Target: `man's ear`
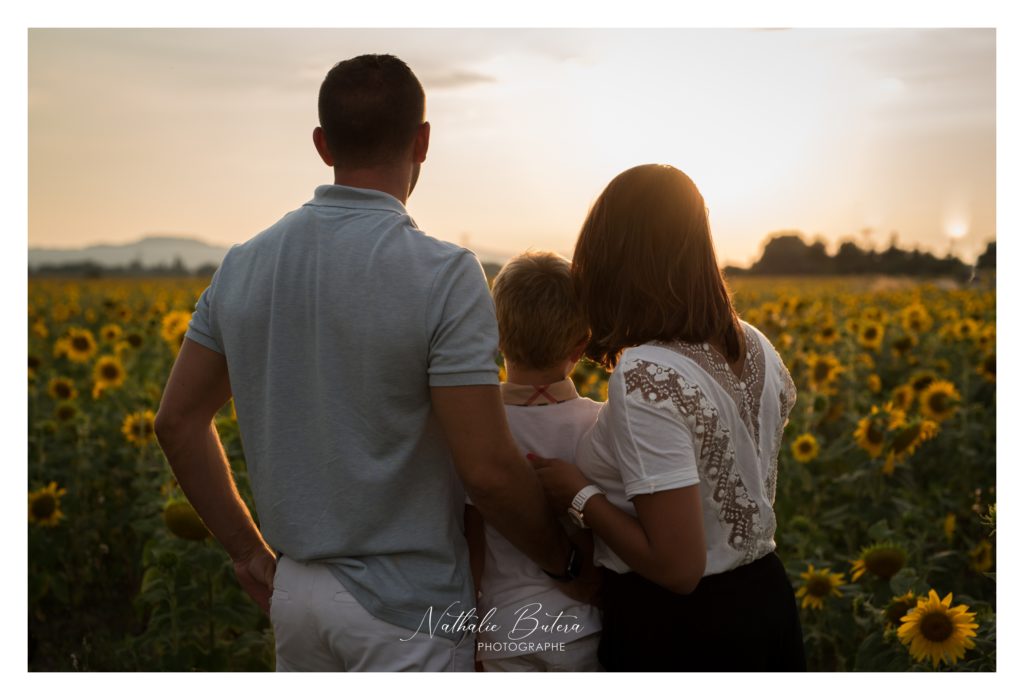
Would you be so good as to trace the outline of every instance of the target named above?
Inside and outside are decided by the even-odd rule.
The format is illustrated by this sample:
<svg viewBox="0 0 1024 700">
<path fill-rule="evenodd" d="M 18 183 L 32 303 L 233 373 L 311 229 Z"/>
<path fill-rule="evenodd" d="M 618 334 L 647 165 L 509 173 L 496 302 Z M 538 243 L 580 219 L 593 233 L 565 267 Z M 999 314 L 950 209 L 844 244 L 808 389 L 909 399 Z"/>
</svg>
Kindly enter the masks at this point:
<svg viewBox="0 0 1024 700">
<path fill-rule="evenodd" d="M 334 167 L 334 159 L 328 148 L 325 135 L 321 126 L 316 126 L 312 134 L 314 144 L 317 151 L 324 163 L 330 167 Z"/>
<path fill-rule="evenodd" d="M 418 163 L 423 163 L 426 158 L 429 146 L 430 126 L 430 122 L 424 122 L 418 127 L 413 146 L 413 162 Z"/>
</svg>

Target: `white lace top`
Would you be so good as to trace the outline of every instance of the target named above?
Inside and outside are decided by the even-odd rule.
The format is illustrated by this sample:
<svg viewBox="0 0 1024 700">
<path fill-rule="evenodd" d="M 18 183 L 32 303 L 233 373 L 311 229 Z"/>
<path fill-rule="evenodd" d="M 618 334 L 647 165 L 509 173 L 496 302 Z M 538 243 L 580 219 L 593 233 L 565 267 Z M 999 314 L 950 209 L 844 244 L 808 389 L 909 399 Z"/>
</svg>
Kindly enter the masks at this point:
<svg viewBox="0 0 1024 700">
<path fill-rule="evenodd" d="M 783 430 L 797 395 L 792 378 L 773 346 L 757 329 L 743 322 L 747 349 L 742 375 L 737 378 L 722 355 L 707 344 L 657 342 L 626 349 L 609 381 L 609 398 L 591 431 L 585 435 L 576 454 L 579 467 L 590 480 L 605 490 L 611 503 L 634 516 L 633 496 L 700 484 L 707 555 L 705 575 L 723 572 L 751 562 L 774 550 L 776 520 L 773 509 L 778 459 Z M 630 568 L 595 536 L 595 563 L 622 573 Z"/>
</svg>

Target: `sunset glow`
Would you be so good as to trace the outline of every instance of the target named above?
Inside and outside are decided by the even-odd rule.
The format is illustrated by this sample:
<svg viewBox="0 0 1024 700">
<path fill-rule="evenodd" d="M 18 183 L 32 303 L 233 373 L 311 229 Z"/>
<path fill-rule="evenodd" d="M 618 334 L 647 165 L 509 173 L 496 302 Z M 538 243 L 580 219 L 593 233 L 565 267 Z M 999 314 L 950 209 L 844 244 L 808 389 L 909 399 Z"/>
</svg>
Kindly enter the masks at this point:
<svg viewBox="0 0 1024 700">
<path fill-rule="evenodd" d="M 29 246 L 67 247 L 131 241 L 155 232 L 193 236 L 220 245 L 246 240 L 310 198 L 315 187 L 331 179 L 310 144 L 319 81 L 334 62 L 363 52 L 391 52 L 405 59 L 424 83 L 433 142 L 409 211 L 429 234 L 470 246 L 491 259 L 532 247 L 569 253 L 589 205 L 609 180 L 627 167 L 647 162 L 667 162 L 689 173 L 706 197 L 722 262 L 747 264 L 757 257 L 767 233 L 786 229 L 823 237 L 832 248 L 844 237 L 883 246 L 896 231 L 901 245 L 945 252 L 949 236 L 961 239 L 958 254 L 975 256 L 995 234 L 995 32 L 981 30 L 29 30 Z"/>
</svg>

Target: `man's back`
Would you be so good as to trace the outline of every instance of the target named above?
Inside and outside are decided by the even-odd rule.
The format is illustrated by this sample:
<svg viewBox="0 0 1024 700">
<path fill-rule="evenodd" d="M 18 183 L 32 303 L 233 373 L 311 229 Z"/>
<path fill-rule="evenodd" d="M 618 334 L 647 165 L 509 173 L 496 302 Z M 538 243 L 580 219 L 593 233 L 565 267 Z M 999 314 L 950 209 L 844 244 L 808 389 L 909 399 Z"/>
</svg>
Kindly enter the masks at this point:
<svg viewBox="0 0 1024 700">
<path fill-rule="evenodd" d="M 418 231 L 398 199 L 375 190 L 329 185 L 318 188 L 314 199 L 246 243 L 232 248 L 197 306 L 187 337 L 225 354 L 261 531 L 268 544 L 297 561 L 323 560 L 354 597 L 375 616 L 414 630 L 430 605 L 441 611 L 453 602 L 470 600 L 467 557 L 461 531 L 462 493 L 443 434 L 431 411 L 430 387 L 497 383 L 495 320 L 487 286 L 476 258 L 465 249 L 433 239 Z"/>
</svg>

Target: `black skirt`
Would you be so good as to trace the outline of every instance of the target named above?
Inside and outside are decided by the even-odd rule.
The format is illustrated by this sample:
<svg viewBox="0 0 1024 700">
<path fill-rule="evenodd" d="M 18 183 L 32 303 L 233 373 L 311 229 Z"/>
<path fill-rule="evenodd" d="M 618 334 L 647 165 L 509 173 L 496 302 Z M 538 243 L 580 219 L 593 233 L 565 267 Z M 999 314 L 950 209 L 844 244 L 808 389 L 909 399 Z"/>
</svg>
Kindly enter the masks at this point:
<svg viewBox="0 0 1024 700">
<path fill-rule="evenodd" d="M 604 569 L 602 590 L 603 626 L 598 659 L 607 671 L 806 671 L 802 632 L 793 589 L 778 556 L 773 552 L 750 564 L 719 574 L 705 576 L 693 592 L 685 595 L 674 593 L 634 573 L 618 574 Z"/>
</svg>

